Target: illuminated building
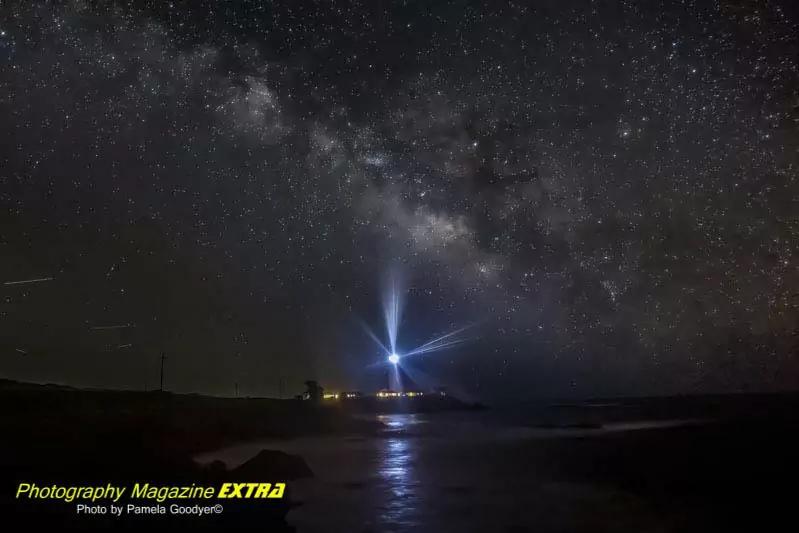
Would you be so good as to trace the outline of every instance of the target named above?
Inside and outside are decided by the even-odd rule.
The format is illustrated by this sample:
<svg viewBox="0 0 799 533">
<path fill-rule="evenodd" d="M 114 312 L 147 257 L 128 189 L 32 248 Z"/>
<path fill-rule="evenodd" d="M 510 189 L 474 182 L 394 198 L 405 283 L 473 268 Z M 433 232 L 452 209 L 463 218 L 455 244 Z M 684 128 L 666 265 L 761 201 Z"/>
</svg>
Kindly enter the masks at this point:
<svg viewBox="0 0 799 533">
<path fill-rule="evenodd" d="M 400 398 L 404 397 L 411 398 L 419 398 L 424 396 L 423 392 L 416 391 L 400 392 L 388 389 L 381 389 L 376 395 L 377 398 L 381 399 Z"/>
<path fill-rule="evenodd" d="M 421 396 L 424 389 L 414 382 L 407 373 L 400 363 L 395 365 L 391 365 L 386 368 L 385 373 L 382 378 L 382 384 L 381 391 L 399 391 L 398 396 L 410 396 L 409 393 L 413 392 L 415 396 Z"/>
<path fill-rule="evenodd" d="M 340 400 L 338 399 L 347 400 L 352 400 L 359 399 L 363 396 L 360 392 L 356 391 L 351 391 L 349 392 L 332 392 L 324 393 L 323 399 L 328 400 Z"/>
</svg>

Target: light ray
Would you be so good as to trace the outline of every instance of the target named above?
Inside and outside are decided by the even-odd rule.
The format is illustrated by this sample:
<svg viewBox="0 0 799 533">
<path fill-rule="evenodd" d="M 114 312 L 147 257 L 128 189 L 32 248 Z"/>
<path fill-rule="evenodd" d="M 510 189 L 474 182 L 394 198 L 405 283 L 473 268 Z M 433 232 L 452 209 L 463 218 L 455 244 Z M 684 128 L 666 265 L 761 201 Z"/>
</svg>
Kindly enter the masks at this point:
<svg viewBox="0 0 799 533">
<path fill-rule="evenodd" d="M 476 326 L 479 323 L 474 323 L 431 340 L 407 352 L 406 355 L 419 355 L 442 350 L 450 348 L 466 342 L 469 339 L 463 339 L 453 338 Z"/>
<path fill-rule="evenodd" d="M 410 379 L 413 382 L 424 389 L 431 390 L 438 388 L 440 383 L 422 370 L 412 365 L 403 365 L 403 370 Z"/>
<path fill-rule="evenodd" d="M 403 280 L 398 269 L 394 269 L 388 275 L 382 291 L 382 309 L 386 332 L 387 344 L 382 341 L 366 324 L 363 320 L 359 320 L 362 326 L 369 336 L 380 348 L 385 356 L 382 360 L 366 366 L 367 368 L 382 365 L 388 365 L 392 376 L 398 372 L 405 359 L 410 356 L 416 356 L 449 349 L 471 340 L 457 337 L 484 321 L 482 320 L 430 340 L 410 350 L 402 351 L 398 348 L 399 332 L 403 318 L 405 290 Z"/>
<path fill-rule="evenodd" d="M 447 339 L 462 333 L 474 327 L 474 324 L 473 324 L 454 331 L 431 340 L 423 344 L 416 348 L 417 349 L 425 348 L 429 346 L 443 341 Z"/>
<path fill-rule="evenodd" d="M 360 324 L 364 330 L 377 345 L 384 351 L 387 356 L 394 352 L 384 345 L 382 341 L 378 338 L 366 324 L 364 321 L 359 319 Z"/>
<path fill-rule="evenodd" d="M 402 319 L 402 315 L 404 308 L 404 292 L 402 280 L 397 270 L 394 270 L 390 275 L 385 287 L 383 297 L 383 307 L 386 330 L 389 343 L 389 349 L 390 353 L 394 353 L 397 348 L 397 340 Z"/>
<path fill-rule="evenodd" d="M 9 281 L 4 283 L 4 285 L 14 285 L 34 283 L 40 282 L 51 281 L 55 278 L 49 277 L 47 278 L 41 278 L 25 280 L 17 281 Z"/>
<path fill-rule="evenodd" d="M 460 340 L 450 341 L 424 347 L 420 347 L 416 348 L 405 354 L 407 356 L 420 355 L 428 353 L 440 351 L 457 346 L 464 343 L 468 341 L 468 339 L 462 339 Z"/>
<path fill-rule="evenodd" d="M 402 380 L 400 377 L 399 369 L 399 365 L 395 364 L 392 364 L 389 370 L 390 374 L 390 384 L 389 382 L 390 389 L 399 392 L 403 392 L 403 385 Z"/>
</svg>

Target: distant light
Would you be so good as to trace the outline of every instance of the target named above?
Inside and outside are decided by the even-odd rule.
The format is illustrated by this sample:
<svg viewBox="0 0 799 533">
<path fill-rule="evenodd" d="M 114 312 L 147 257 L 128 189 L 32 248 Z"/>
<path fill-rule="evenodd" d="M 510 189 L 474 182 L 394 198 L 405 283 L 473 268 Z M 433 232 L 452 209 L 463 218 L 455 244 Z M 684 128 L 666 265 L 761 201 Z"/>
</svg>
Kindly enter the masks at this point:
<svg viewBox="0 0 799 533">
<path fill-rule="evenodd" d="M 399 355 L 395 353 L 392 353 L 388 358 L 388 360 L 391 364 L 396 365 L 399 363 L 400 359 Z"/>
</svg>

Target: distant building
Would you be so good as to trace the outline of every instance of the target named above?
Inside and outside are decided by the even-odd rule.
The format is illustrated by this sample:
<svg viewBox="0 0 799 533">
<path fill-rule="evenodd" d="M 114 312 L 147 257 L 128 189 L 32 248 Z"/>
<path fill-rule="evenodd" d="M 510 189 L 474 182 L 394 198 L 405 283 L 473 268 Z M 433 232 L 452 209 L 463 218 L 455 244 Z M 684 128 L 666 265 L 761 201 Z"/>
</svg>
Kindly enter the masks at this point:
<svg viewBox="0 0 799 533">
<path fill-rule="evenodd" d="M 408 391 L 400 392 L 389 389 L 382 389 L 376 393 L 376 397 L 380 399 L 384 399 L 406 397 L 411 398 L 422 397 L 426 394 L 420 391 Z"/>
<path fill-rule="evenodd" d="M 381 391 L 385 391 L 389 392 L 400 391 L 405 397 L 410 393 L 414 393 L 414 395 L 423 395 L 423 389 L 408 376 L 407 372 L 399 365 L 396 365 L 391 368 L 387 369 L 383 377 L 384 385 Z"/>
<path fill-rule="evenodd" d="M 323 394 L 323 400 L 352 400 L 359 399 L 363 396 L 360 392 L 356 391 L 351 391 L 347 392 L 329 392 Z"/>
<path fill-rule="evenodd" d="M 385 388 L 378 391 L 375 395 L 376 398 L 382 399 L 407 397 L 408 398 L 415 398 L 425 396 L 424 392 L 415 390 L 405 391 L 397 391 Z M 343 400 L 359 400 L 363 398 L 362 393 L 355 391 L 348 392 L 330 392 L 324 393 L 322 398 L 326 401 Z M 299 396 L 298 399 L 310 399 L 310 395 L 304 394 L 306 395 Z"/>
<path fill-rule="evenodd" d="M 313 401 L 317 401 L 321 400 L 325 397 L 323 388 L 319 386 L 318 382 L 313 380 L 305 381 L 306 389 L 304 395 L 303 393 L 304 398 Z"/>
</svg>

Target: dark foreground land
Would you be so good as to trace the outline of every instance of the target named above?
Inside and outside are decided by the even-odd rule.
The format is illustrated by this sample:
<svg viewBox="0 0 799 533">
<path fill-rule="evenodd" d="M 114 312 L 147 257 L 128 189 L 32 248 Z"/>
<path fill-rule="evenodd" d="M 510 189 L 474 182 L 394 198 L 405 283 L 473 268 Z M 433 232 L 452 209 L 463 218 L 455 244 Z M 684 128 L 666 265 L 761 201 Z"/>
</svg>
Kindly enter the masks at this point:
<svg viewBox="0 0 799 533">
<path fill-rule="evenodd" d="M 229 470 L 217 463 L 202 467 L 190 460 L 193 456 L 244 441 L 358 434 L 367 440 L 384 439 L 388 464 L 375 466 L 407 493 L 436 494 L 396 477 L 397 461 L 405 461 L 409 468 L 426 468 L 424 447 L 416 460 L 414 437 L 381 436 L 381 425 L 349 416 L 353 410 L 334 405 L 317 406 L 310 402 L 257 399 L 223 399 L 186 395 L 68 390 L 35 386 L 0 387 L 2 496 L 0 513 L 10 523 L 74 530 L 140 530 L 152 526 L 212 530 L 292 531 L 285 517 L 297 502 L 292 497 L 291 482 L 315 475 L 300 457 L 278 452 L 264 452 L 239 467 Z M 752 395 L 635 400 L 589 405 L 561 405 L 545 409 L 548 415 L 530 427 L 559 431 L 557 438 L 532 438 L 476 448 L 460 447 L 456 436 L 446 448 L 446 460 L 475 472 L 494 464 L 488 475 L 499 478 L 499 484 L 525 491 L 533 484 L 564 481 L 579 486 L 602 487 L 632 495 L 661 518 L 643 528 L 630 518 L 628 508 L 606 510 L 613 517 L 599 524 L 569 516 L 570 527 L 538 527 L 522 521 L 508 530 L 507 517 L 496 516 L 496 531 L 632 531 L 685 532 L 776 531 L 796 521 L 796 481 L 799 477 L 799 395 Z M 18 483 L 131 486 L 135 483 L 218 486 L 225 481 L 280 481 L 288 482 L 287 497 L 281 500 L 226 502 L 224 514 L 208 519 L 163 516 L 117 518 L 76 516 L 75 503 L 18 501 L 13 498 Z M 694 420 L 686 426 L 611 432 L 601 430 L 610 424 L 676 418 Z M 422 505 L 444 513 L 439 501 L 405 499 L 402 506 Z M 540 512 L 565 516 L 576 511 L 565 504 L 563 510 L 550 506 Z M 435 484 L 437 460 L 428 471 L 415 473 Z M 511 489 L 509 498 L 530 498 Z"/>
<path fill-rule="evenodd" d="M 0 405 L 3 437 L 0 441 L 0 470 L 3 474 L 1 511 L 5 520 L 18 519 L 29 528 L 56 525 L 77 530 L 104 529 L 139 530 L 153 523 L 163 527 L 174 521 L 177 528 L 190 522 L 192 530 L 246 530 L 291 531 L 284 518 L 292 505 L 290 485 L 292 480 L 312 474 L 301 459 L 276 452 L 266 452 L 233 472 L 218 464 L 202 468 L 191 461 L 194 455 L 242 441 L 264 438 L 286 439 L 312 435 L 374 433 L 379 424 L 350 418 L 338 410 L 299 401 L 262 399 L 228 399 L 154 392 L 91 391 L 5 382 L 0 385 Z M 76 515 L 77 502 L 49 501 L 21 501 L 14 498 L 18 484 L 81 486 L 132 485 L 137 482 L 155 485 L 201 485 L 218 487 L 228 481 L 285 481 L 289 486 L 285 498 L 277 500 L 226 502 L 222 516 L 202 519 L 164 516 L 136 518 L 89 517 Z M 208 505 L 207 501 L 180 501 L 186 505 Z M 141 506 L 157 503 L 141 501 Z"/>
</svg>

